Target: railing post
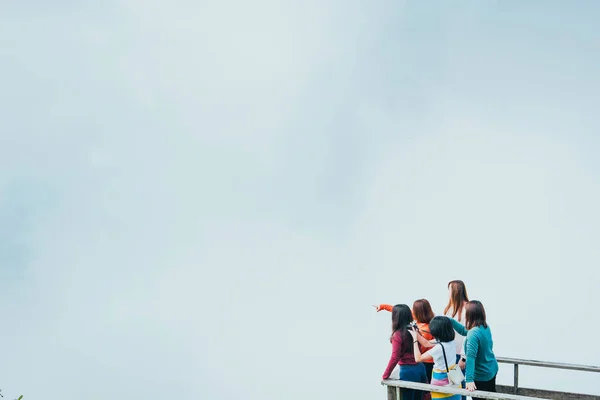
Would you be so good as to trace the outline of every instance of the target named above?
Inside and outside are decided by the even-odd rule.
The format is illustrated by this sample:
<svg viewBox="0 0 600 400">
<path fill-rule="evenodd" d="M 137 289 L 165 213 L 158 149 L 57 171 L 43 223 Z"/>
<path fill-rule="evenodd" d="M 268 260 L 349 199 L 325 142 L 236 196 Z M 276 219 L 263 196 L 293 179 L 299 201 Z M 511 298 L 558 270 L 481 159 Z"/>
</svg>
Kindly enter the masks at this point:
<svg viewBox="0 0 600 400">
<path fill-rule="evenodd" d="M 390 400 L 401 400 L 401 396 L 400 387 L 387 386 L 387 399 Z"/>
<path fill-rule="evenodd" d="M 515 395 L 518 394 L 518 380 L 519 370 L 519 366 L 516 362 L 514 365 L 514 393 Z"/>
</svg>

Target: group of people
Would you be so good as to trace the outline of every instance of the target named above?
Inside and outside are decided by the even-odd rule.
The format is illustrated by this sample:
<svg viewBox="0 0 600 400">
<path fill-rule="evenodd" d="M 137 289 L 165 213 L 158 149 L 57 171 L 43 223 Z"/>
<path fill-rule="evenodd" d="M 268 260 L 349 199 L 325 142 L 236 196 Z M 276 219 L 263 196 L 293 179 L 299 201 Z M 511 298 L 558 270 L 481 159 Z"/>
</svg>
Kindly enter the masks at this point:
<svg viewBox="0 0 600 400">
<path fill-rule="evenodd" d="M 486 320 L 484 305 L 478 300 L 469 300 L 465 284 L 460 280 L 454 280 L 448 283 L 449 299 L 442 316 L 435 316 L 430 304 L 426 299 L 415 300 L 412 308 L 405 304 L 390 305 L 386 304 L 375 305 L 377 312 L 384 310 L 392 312 L 392 334 L 390 338 L 392 345 L 392 354 L 382 379 L 389 379 L 397 365 L 399 370 L 398 379 L 441 386 L 461 387 L 471 391 L 478 390 L 496 392 L 496 377 L 498 370 L 498 363 L 494 354 L 491 330 Z M 465 400 L 464 396 L 407 389 L 402 389 L 402 400 L 446 399 L 451 400 Z M 456 382 L 457 377 L 464 378 L 462 382 Z M 457 374 L 457 369 L 463 373 Z"/>
</svg>

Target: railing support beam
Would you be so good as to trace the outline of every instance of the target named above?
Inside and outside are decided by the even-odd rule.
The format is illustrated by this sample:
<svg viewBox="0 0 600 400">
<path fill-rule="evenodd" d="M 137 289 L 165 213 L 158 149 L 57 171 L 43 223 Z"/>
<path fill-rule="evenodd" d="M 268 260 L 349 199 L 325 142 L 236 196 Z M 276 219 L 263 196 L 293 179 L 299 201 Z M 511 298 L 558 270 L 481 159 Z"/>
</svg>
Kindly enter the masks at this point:
<svg viewBox="0 0 600 400">
<path fill-rule="evenodd" d="M 484 399 L 507 400 L 550 400 L 549 398 L 541 397 L 533 397 L 499 393 L 500 392 L 491 392 L 476 390 L 473 392 L 463 389 L 456 388 L 448 386 L 438 386 L 429 384 L 398 380 L 383 380 L 380 384 L 390 387 L 418 390 L 426 392 L 435 392 L 449 394 L 458 394 L 462 396 L 469 396 Z M 389 390 L 388 392 L 388 399 L 389 397 Z M 401 399 L 401 393 L 399 393 L 400 397 Z"/>
<path fill-rule="evenodd" d="M 519 371 L 519 364 L 514 363 L 514 393 L 515 395 L 518 394 L 518 389 Z"/>
</svg>

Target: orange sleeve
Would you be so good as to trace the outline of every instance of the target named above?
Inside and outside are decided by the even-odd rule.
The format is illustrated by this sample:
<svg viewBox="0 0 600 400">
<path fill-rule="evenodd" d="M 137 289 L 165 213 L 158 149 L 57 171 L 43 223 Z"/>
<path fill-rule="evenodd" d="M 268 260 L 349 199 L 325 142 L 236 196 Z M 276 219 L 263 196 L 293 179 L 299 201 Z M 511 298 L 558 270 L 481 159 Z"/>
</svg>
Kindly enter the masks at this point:
<svg viewBox="0 0 600 400">
<path fill-rule="evenodd" d="M 388 304 L 380 304 L 377 309 L 377 313 L 378 312 L 382 310 L 385 310 L 389 312 L 391 312 L 393 308 L 393 306 Z"/>
</svg>

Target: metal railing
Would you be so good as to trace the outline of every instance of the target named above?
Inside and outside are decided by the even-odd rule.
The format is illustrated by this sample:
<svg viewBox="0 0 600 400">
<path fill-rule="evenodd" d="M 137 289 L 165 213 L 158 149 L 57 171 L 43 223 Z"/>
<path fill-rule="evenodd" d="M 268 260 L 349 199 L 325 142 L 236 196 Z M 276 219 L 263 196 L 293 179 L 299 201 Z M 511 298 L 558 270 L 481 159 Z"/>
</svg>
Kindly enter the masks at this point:
<svg viewBox="0 0 600 400">
<path fill-rule="evenodd" d="M 475 391 L 471 392 L 463 389 L 441 386 L 398 380 L 384 380 L 380 383 L 388 387 L 388 398 L 391 400 L 390 395 L 390 389 L 395 388 L 395 392 L 396 400 L 401 400 L 400 388 L 419 390 L 429 392 L 433 391 L 438 393 L 455 394 L 485 399 L 506 400 L 546 400 L 559 399 L 600 400 L 600 396 L 565 392 L 561 392 L 539 389 L 532 389 L 519 387 L 519 365 L 537 367 L 600 373 L 600 367 L 583 365 L 551 362 L 500 357 L 497 358 L 498 363 L 513 364 L 514 368 L 514 377 L 513 386 L 496 385 L 498 392 Z"/>
<path fill-rule="evenodd" d="M 558 392 L 546 390 L 521 388 L 519 386 L 519 365 L 566 370 L 582 371 L 587 372 L 600 373 L 600 367 L 596 366 L 592 366 L 573 364 L 550 362 L 501 357 L 497 357 L 498 363 L 513 364 L 513 387 L 508 387 L 499 385 L 499 389 L 506 393 L 510 388 L 513 394 L 528 394 L 544 396 L 548 396 L 552 399 L 558 398 L 563 399 L 600 400 L 600 396 L 580 394 L 576 393 Z"/>
<path fill-rule="evenodd" d="M 395 387 L 396 389 L 395 400 L 401 400 L 401 395 L 400 388 L 411 389 L 427 392 L 432 392 L 451 394 L 457 394 L 463 396 L 469 396 L 486 399 L 503 400 L 551 400 L 548 398 L 543 398 L 517 395 L 495 392 L 478 391 L 478 390 L 472 392 L 468 390 L 444 386 L 439 386 L 428 384 L 399 380 L 383 380 L 381 384 L 389 387 Z M 387 397 L 391 400 L 390 396 Z"/>
</svg>

